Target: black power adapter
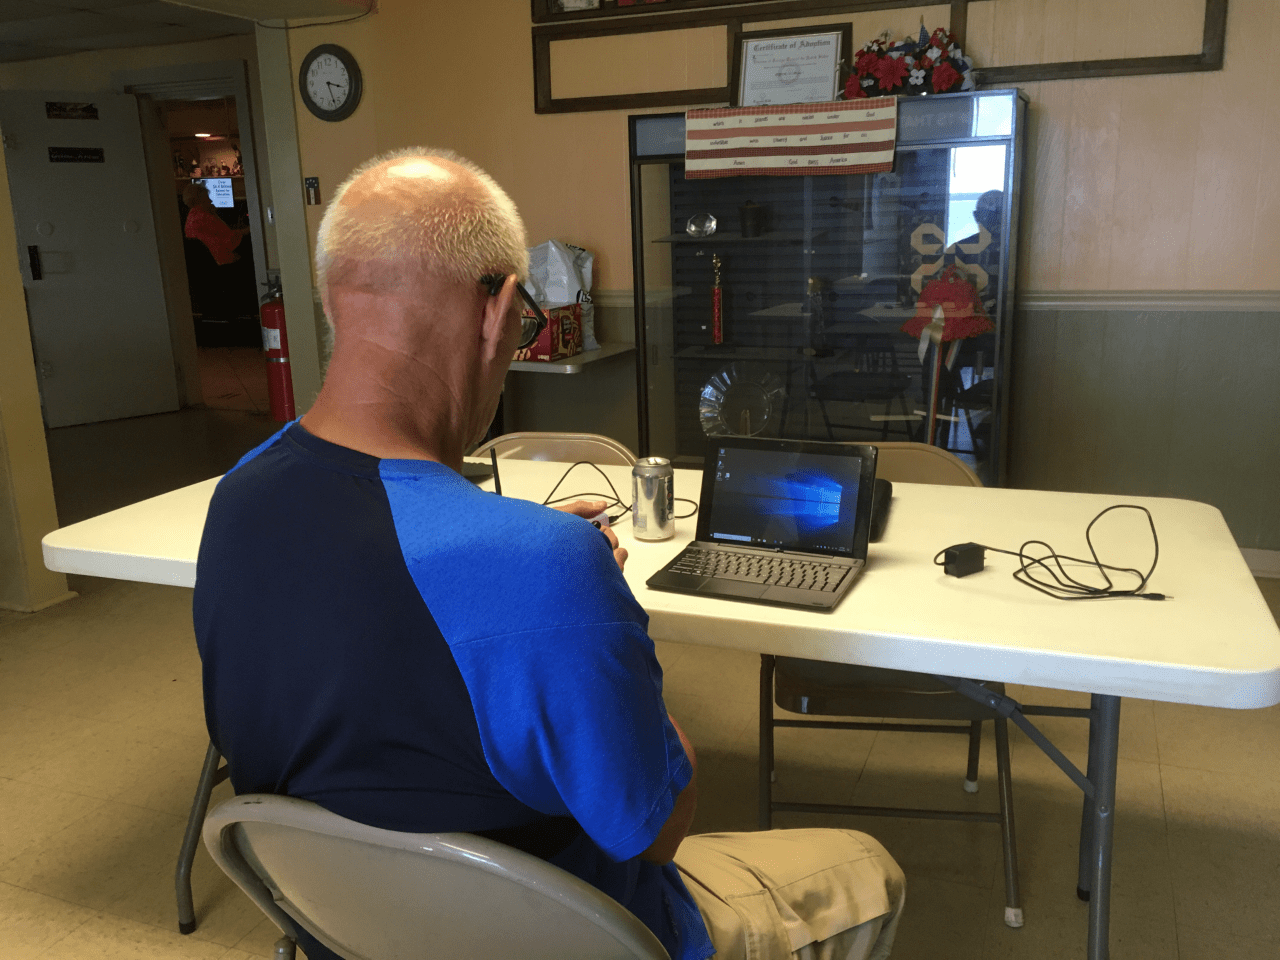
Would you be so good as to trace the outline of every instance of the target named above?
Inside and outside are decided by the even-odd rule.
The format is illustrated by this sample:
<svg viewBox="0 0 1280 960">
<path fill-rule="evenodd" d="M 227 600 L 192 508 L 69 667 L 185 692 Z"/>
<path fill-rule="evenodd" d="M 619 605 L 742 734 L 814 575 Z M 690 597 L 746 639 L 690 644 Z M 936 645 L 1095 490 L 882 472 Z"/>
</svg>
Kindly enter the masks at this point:
<svg viewBox="0 0 1280 960">
<path fill-rule="evenodd" d="M 985 565 L 985 546 L 971 542 L 946 548 L 943 555 L 943 564 L 945 573 L 950 576 L 963 577 L 983 570 Z"/>
</svg>

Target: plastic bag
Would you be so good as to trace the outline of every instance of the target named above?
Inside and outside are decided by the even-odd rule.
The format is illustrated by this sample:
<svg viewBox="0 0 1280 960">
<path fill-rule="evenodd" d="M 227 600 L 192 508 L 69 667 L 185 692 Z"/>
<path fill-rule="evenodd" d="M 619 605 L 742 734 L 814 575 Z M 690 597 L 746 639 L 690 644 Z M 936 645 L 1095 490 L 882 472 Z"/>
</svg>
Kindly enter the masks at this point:
<svg viewBox="0 0 1280 960">
<path fill-rule="evenodd" d="M 600 349 L 594 335 L 594 313 L 590 293 L 594 257 L 588 250 L 555 239 L 530 249 L 529 280 L 527 286 L 534 299 L 544 308 L 576 303 L 581 303 L 582 348 L 586 351 Z"/>
</svg>

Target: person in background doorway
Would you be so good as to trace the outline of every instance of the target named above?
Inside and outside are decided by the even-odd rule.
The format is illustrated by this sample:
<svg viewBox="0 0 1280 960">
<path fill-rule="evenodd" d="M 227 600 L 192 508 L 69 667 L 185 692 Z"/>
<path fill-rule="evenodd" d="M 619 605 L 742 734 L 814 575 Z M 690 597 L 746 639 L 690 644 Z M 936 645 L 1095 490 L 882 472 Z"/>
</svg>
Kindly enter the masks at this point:
<svg viewBox="0 0 1280 960">
<path fill-rule="evenodd" d="M 184 226 L 184 237 L 200 240 L 206 246 L 216 262 L 222 267 L 231 264 L 241 259 L 237 249 L 248 232 L 248 228 L 234 229 L 226 225 L 218 215 L 204 185 L 193 181 L 183 189 L 182 200 L 189 207 Z"/>
</svg>

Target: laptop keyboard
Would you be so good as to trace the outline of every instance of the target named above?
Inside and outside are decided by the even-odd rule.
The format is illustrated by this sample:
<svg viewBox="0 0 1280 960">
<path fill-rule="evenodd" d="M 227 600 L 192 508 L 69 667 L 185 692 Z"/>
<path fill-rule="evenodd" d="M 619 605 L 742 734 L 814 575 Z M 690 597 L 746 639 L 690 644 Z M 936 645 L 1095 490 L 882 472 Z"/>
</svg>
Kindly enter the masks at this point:
<svg viewBox="0 0 1280 960">
<path fill-rule="evenodd" d="M 851 569 L 846 565 L 835 565 L 774 555 L 689 548 L 669 569 L 673 572 L 723 579 L 782 586 L 821 592 L 833 592 Z"/>
</svg>

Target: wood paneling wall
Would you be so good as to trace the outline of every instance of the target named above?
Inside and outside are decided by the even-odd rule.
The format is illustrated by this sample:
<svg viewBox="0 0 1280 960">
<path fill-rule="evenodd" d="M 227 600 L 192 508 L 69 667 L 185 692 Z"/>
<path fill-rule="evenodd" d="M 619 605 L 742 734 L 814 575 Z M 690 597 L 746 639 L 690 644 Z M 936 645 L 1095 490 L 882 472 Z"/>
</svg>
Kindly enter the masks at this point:
<svg viewBox="0 0 1280 960">
<path fill-rule="evenodd" d="M 1030 130 L 1019 282 L 1021 290 L 1280 290 L 1280 260 L 1271 237 L 1280 209 L 1280 79 L 1261 68 L 1249 51 L 1280 45 L 1280 5 L 1272 0 L 1232 0 L 1229 11 L 1225 69 L 1219 72 L 1029 84 Z M 1063 11 L 1075 6 L 1081 18 L 1098 15 L 1089 0 L 992 0 L 973 6 L 979 18 L 994 12 L 994 22 L 977 24 L 970 14 L 970 47 L 981 62 L 1019 61 L 1039 48 L 1030 13 L 1038 5 L 1054 18 L 1039 33 L 1073 35 L 1060 21 Z M 1203 0 L 1130 0 L 1114 4 L 1113 29 L 1095 35 L 1107 56 L 1135 56 L 1134 37 L 1147 38 L 1162 52 L 1189 52 L 1173 45 L 1190 43 L 1190 14 L 1203 15 Z M 984 30 L 999 40 L 983 56 Z M 1077 32 L 1075 57 L 1087 53 Z M 1153 11 L 1160 14 L 1155 27 L 1149 22 Z"/>
<path fill-rule="evenodd" d="M 1010 459 L 1011 486 L 1112 494 L 1178 497 L 1217 505 L 1242 547 L 1280 551 L 1280 502 L 1276 495 L 1280 458 L 1280 310 L 1234 309 L 1228 297 L 1216 305 L 1208 296 L 1200 309 L 1174 308 L 1158 302 L 1117 308 L 1018 310 L 1015 320 Z"/>
</svg>

